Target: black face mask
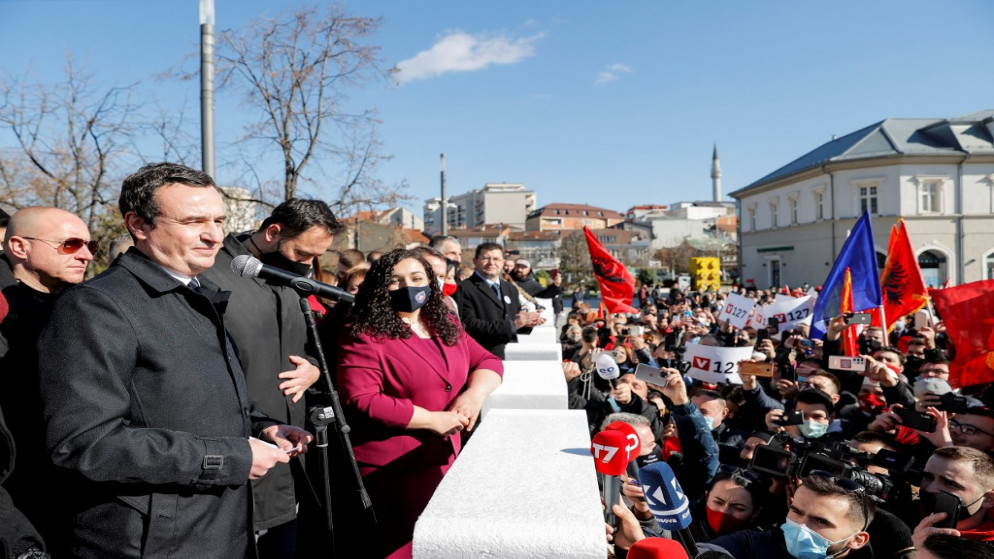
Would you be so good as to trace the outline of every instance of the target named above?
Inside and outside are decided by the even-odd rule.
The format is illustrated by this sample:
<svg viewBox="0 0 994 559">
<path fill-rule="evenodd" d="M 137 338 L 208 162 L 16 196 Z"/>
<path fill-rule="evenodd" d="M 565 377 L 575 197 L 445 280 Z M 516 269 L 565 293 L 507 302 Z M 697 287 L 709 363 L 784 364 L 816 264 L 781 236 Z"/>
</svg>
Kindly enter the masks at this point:
<svg viewBox="0 0 994 559">
<path fill-rule="evenodd" d="M 936 512 L 936 494 L 922 490 L 919 493 L 919 501 L 924 517 Z M 958 521 L 963 521 L 971 516 L 968 510 L 968 506 L 971 506 L 983 498 L 983 494 L 981 497 L 969 504 L 965 505 L 960 501 L 957 513 Z"/>
<path fill-rule="evenodd" d="M 291 260 L 278 250 L 260 255 L 259 260 L 264 264 L 271 266 L 305 277 L 309 277 L 312 269 L 311 264 L 295 262 Z"/>
<path fill-rule="evenodd" d="M 391 308 L 398 312 L 412 312 L 424 306 L 428 299 L 431 290 L 430 286 L 423 286 L 421 287 L 407 287 L 388 292 L 390 297 Z"/>
<path fill-rule="evenodd" d="M 903 372 L 909 379 L 917 377 L 920 373 L 924 361 L 922 358 L 914 356 L 907 356 L 905 362 Z"/>
<path fill-rule="evenodd" d="M 657 447 L 647 455 L 636 457 L 636 462 L 640 469 L 650 464 L 658 462 L 662 460 L 661 448 Z"/>
<path fill-rule="evenodd" d="M 883 347 L 880 341 L 873 339 L 859 339 L 858 343 L 861 353 L 865 355 L 869 355 Z"/>
</svg>

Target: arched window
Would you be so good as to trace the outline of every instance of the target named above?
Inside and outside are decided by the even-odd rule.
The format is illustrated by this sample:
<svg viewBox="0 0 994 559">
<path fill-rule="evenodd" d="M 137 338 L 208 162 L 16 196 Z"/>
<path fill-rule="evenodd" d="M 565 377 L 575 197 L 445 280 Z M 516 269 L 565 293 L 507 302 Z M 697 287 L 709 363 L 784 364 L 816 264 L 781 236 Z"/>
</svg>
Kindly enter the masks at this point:
<svg viewBox="0 0 994 559">
<path fill-rule="evenodd" d="M 942 254 L 933 250 L 929 250 L 922 253 L 918 256 L 918 260 L 926 285 L 933 287 L 938 287 L 942 285 L 948 277 L 947 272 L 947 258 Z"/>
<path fill-rule="evenodd" d="M 984 257 L 984 279 L 994 279 L 994 251 L 992 251 Z"/>
</svg>

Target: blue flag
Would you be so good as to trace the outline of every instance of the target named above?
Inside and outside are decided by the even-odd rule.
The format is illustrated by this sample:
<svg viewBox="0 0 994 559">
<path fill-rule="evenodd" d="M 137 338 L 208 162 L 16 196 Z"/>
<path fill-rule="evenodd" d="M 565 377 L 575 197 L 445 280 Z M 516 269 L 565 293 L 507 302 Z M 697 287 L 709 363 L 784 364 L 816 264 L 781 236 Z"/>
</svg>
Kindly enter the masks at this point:
<svg viewBox="0 0 994 559">
<path fill-rule="evenodd" d="M 857 222 L 843 245 L 823 286 L 816 303 L 811 328 L 811 337 L 823 337 L 827 321 L 841 313 L 841 299 L 846 267 L 851 270 L 853 307 L 856 312 L 871 310 L 880 307 L 882 301 L 879 271 L 870 216 L 865 211 Z"/>
</svg>

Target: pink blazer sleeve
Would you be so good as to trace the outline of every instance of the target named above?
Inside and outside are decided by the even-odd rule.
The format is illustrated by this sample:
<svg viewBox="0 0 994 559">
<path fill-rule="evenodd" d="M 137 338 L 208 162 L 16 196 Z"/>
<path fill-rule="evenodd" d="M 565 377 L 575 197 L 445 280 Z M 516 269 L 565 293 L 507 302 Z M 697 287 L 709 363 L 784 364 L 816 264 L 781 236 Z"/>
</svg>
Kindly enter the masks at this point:
<svg viewBox="0 0 994 559">
<path fill-rule="evenodd" d="M 487 369 L 495 371 L 502 377 L 503 375 L 503 364 L 502 360 L 484 348 L 464 331 L 461 334 L 461 343 L 467 345 L 470 364 L 469 371 L 473 371 L 477 369 Z"/>
<path fill-rule="evenodd" d="M 414 414 L 414 405 L 411 400 L 392 396 L 384 392 L 385 366 L 382 354 L 385 344 L 372 339 L 364 335 L 358 339 L 343 333 L 338 354 L 337 383 L 345 403 L 363 413 L 368 417 L 390 427 L 406 428 Z"/>
</svg>

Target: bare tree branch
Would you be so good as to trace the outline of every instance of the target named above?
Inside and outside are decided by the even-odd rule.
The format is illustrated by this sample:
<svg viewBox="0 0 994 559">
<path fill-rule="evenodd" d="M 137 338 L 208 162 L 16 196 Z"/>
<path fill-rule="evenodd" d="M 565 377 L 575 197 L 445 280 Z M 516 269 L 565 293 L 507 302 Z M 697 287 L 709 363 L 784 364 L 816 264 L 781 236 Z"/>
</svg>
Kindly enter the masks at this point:
<svg viewBox="0 0 994 559">
<path fill-rule="evenodd" d="M 335 194 L 341 196 L 336 206 L 341 210 L 354 207 L 353 199 L 379 203 L 397 199 L 392 195 L 384 196 L 374 179 L 367 177 L 386 156 L 381 155 L 371 110 L 350 113 L 345 107 L 349 92 L 370 80 L 386 78 L 391 71 L 382 69 L 378 60 L 379 48 L 366 43 L 380 25 L 380 20 L 353 16 L 338 6 L 303 9 L 286 18 L 260 18 L 241 31 L 227 30 L 220 33 L 217 43 L 219 87 L 237 90 L 247 105 L 258 111 L 258 117 L 246 126 L 242 140 L 255 143 L 263 153 L 274 150 L 280 154 L 282 165 L 283 200 L 297 196 L 302 181 L 327 188 L 335 183 L 325 175 L 324 166 L 344 169 L 345 181 Z M 366 143 L 355 143 L 356 138 L 363 138 Z"/>
<path fill-rule="evenodd" d="M 117 185 L 114 177 L 121 162 L 130 160 L 135 126 L 132 121 L 140 106 L 131 99 L 136 84 L 99 91 L 92 86 L 92 76 L 78 70 L 69 55 L 65 68 L 65 80 L 55 84 L 34 83 L 25 77 L 5 77 L 0 83 L 0 147 L 0 202 L 15 209 L 35 205 L 59 207 L 78 215 L 87 225 L 96 241 L 109 240 L 123 231 L 116 208 Z"/>
</svg>

